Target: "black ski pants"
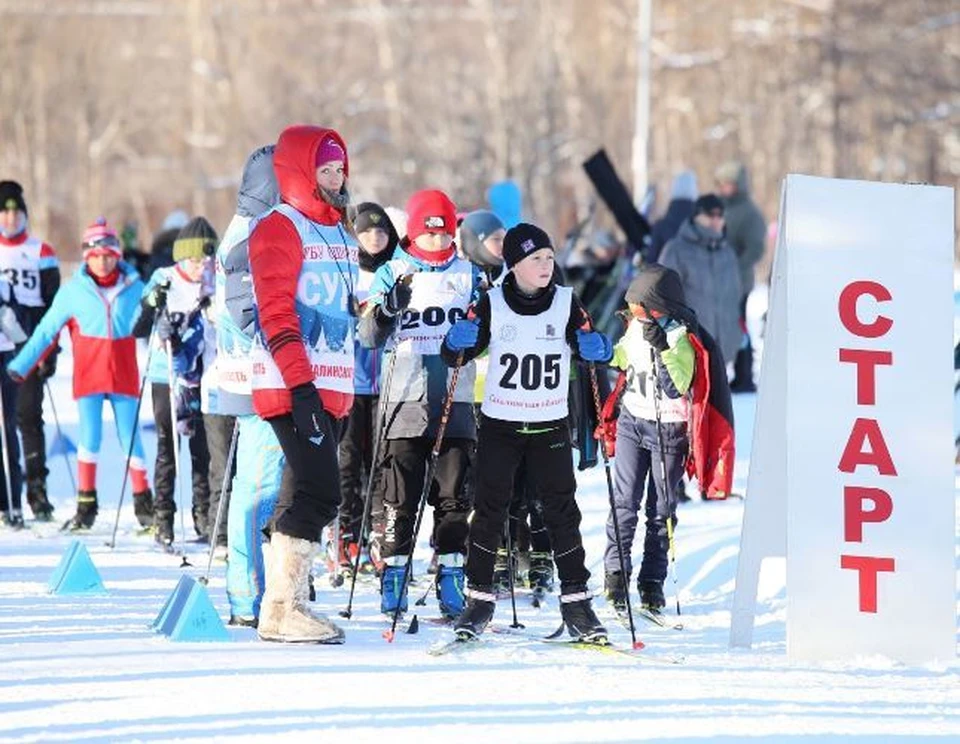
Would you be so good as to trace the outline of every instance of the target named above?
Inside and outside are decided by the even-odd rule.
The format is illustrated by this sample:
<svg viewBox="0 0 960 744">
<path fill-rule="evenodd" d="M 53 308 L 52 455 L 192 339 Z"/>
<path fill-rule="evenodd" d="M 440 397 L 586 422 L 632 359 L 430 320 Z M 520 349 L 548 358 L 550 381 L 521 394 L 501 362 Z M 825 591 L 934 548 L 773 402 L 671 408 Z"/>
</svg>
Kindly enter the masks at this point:
<svg viewBox="0 0 960 744">
<path fill-rule="evenodd" d="M 209 529 L 213 530 L 220 501 L 224 500 L 223 509 L 218 534 L 211 537 L 211 543 L 215 539 L 217 544 L 227 545 L 227 530 L 230 494 L 234 475 L 236 471 L 236 457 L 230 465 L 230 473 L 224 490 L 224 479 L 236 418 L 237 417 L 217 414 L 203 414 L 203 428 L 206 435 L 210 458 L 209 471 L 209 508 L 208 517 Z"/>
<path fill-rule="evenodd" d="M 171 419 L 170 385 L 153 382 L 152 387 L 152 400 L 157 433 L 157 453 L 154 478 L 155 482 L 155 513 L 165 517 L 177 512 L 174 497 L 176 482 L 174 447 L 179 445 L 179 437 Z M 194 513 L 208 513 L 210 499 L 209 476 L 210 458 L 204 426 L 198 422 L 195 433 L 189 440 L 192 486 L 192 507 Z M 181 459 L 181 469 L 185 465 Z"/>
<path fill-rule="evenodd" d="M 495 558 L 512 496 L 517 468 L 523 463 L 527 473 L 527 481 L 535 498 L 542 503 L 544 519 L 562 588 L 586 584 L 589 578 L 580 531 L 581 514 L 575 499 L 576 489 L 569 426 L 566 420 L 528 425 L 503 421 L 482 416 L 477 453 L 477 475 L 474 513 L 470 526 L 466 572 L 469 584 L 474 587 L 490 586 L 492 582 Z"/>
<path fill-rule="evenodd" d="M 320 543 L 323 528 L 336 518 L 340 502 L 340 482 L 337 458 L 339 423 L 324 411 L 320 419 L 323 440 L 317 445 L 300 436 L 295 428 L 292 415 L 288 414 L 268 419 L 284 453 L 285 461 L 277 502 L 268 529 L 292 537 Z"/>
<path fill-rule="evenodd" d="M 17 435 L 16 416 L 19 385 L 11 380 L 6 370 L 6 366 L 14 358 L 14 352 L 0 352 L 0 395 L 2 395 L 3 421 L 7 444 L 7 460 L 11 469 L 8 475 L 4 473 L 4 460 L 0 458 L 0 509 L 6 516 L 9 506 L 7 488 L 7 475 L 9 478 L 12 495 L 12 509 L 19 513 L 22 509 L 22 473 L 19 465 L 20 449 Z"/>
<path fill-rule="evenodd" d="M 359 543 L 363 512 L 365 491 L 371 467 L 379 413 L 378 396 L 357 394 L 354 398 L 354 404 L 344 426 L 339 446 L 339 469 L 342 500 L 339 513 L 341 535 L 344 542 Z"/>
<path fill-rule="evenodd" d="M 16 417 L 22 440 L 25 476 L 28 482 L 35 479 L 45 480 L 48 474 L 46 463 L 46 445 L 44 429 L 43 410 L 44 382 L 36 368 L 24 380 L 19 389 L 16 410 Z"/>
<path fill-rule="evenodd" d="M 413 529 L 435 440 L 432 436 L 386 440 L 383 464 L 383 530 L 380 536 L 380 555 L 382 559 L 408 555 L 412 548 Z M 464 493 L 464 480 L 468 472 L 469 449 L 473 444 L 472 440 L 463 438 L 445 438 L 442 442 L 433 478 L 428 491 L 428 503 L 434 507 L 434 531 L 437 553 L 444 554 L 465 552 L 468 505 Z"/>
</svg>

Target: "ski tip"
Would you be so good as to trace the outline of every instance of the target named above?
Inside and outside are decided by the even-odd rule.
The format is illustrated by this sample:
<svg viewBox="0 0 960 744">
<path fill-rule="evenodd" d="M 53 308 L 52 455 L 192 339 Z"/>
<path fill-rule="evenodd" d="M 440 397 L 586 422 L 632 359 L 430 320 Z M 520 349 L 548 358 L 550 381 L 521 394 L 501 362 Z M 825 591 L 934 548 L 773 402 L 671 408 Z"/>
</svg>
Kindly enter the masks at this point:
<svg viewBox="0 0 960 744">
<path fill-rule="evenodd" d="M 633 641 L 632 648 L 636 650 L 641 650 L 645 648 L 646 647 L 644 643 L 640 640 L 638 640 L 634 642 Z"/>
<path fill-rule="evenodd" d="M 406 631 L 407 634 L 414 634 L 418 633 L 419 625 L 418 617 L 415 613 Z"/>
<path fill-rule="evenodd" d="M 394 631 L 388 630 L 383 632 L 382 636 L 388 643 L 392 643 L 394 639 Z"/>
</svg>

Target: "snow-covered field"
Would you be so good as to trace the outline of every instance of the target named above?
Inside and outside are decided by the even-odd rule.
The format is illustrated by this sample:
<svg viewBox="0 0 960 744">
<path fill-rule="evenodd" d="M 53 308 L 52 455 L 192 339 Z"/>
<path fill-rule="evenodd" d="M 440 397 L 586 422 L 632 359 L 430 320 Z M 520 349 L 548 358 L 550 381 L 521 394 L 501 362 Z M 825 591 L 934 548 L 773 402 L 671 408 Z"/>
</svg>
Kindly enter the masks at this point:
<svg viewBox="0 0 960 744">
<path fill-rule="evenodd" d="M 258 642 L 252 630 L 230 629 L 230 643 L 177 644 L 147 629 L 184 571 L 200 577 L 207 562 L 203 546 L 187 546 L 192 567 L 180 569 L 180 558 L 155 551 L 150 538 L 137 536 L 128 492 L 116 549 L 105 548 L 115 512 L 124 456 L 108 428 L 100 468 L 100 515 L 93 531 L 82 537 L 104 579 L 109 595 L 84 599 L 48 596 L 45 583 L 72 538 L 58 534 L 55 525 L 40 525 L 19 533 L 0 530 L 0 741 L 313 740 L 327 735 L 340 742 L 577 742 L 645 740 L 782 742 L 794 740 L 884 742 L 899 738 L 960 740 L 960 663 L 932 668 L 909 668 L 875 657 L 856 664 L 791 665 L 785 657 L 785 582 L 782 564 L 764 567 L 754 650 L 729 650 L 728 632 L 743 503 L 684 504 L 678 534 L 678 574 L 685 628 L 680 632 L 641 625 L 640 633 L 651 654 L 684 654 L 683 666 L 665 666 L 614 655 L 549 646 L 534 640 L 558 626 L 556 600 L 536 611 L 522 594 L 517 608 L 529 638 L 491 633 L 487 646 L 456 655 L 430 657 L 425 650 L 450 631 L 425 621 L 417 635 L 400 634 L 392 645 L 380 638 L 387 625 L 378 612 L 379 598 L 372 584 L 360 584 L 345 646 L 286 647 Z M 601 467 L 580 476 L 585 538 L 595 588 L 601 589 L 603 530 L 608 501 Z M 736 398 L 738 433 L 737 490 L 745 490 L 754 398 Z M 51 460 L 51 494 L 59 522 L 73 514 L 74 497 L 62 459 Z M 66 365 L 52 384 L 66 433 L 76 441 L 76 420 Z M 346 605 L 347 587 L 332 590 L 321 576 L 318 605 L 333 616 Z M 222 617 L 227 618 L 223 565 L 215 563 L 209 592 Z M 502 628 L 511 623 L 508 600 L 501 601 L 495 623 Z M 630 634 L 611 620 L 612 639 L 627 644 Z M 430 555 L 423 540 L 416 565 L 420 576 Z M 420 620 L 438 615 L 432 595 Z M 154 435 L 145 434 L 149 458 L 156 452 Z M 428 583 L 421 577 L 411 596 L 420 596 Z M 667 582 L 668 604 L 673 607 L 672 585 Z M 143 420 L 152 418 L 147 400 Z"/>
</svg>

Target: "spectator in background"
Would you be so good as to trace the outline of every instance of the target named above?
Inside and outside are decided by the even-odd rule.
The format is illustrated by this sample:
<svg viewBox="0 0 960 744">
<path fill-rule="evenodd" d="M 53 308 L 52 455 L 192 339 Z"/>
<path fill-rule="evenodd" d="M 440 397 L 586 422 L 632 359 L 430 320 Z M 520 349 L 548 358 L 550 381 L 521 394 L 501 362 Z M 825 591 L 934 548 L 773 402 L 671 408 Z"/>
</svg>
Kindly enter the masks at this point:
<svg viewBox="0 0 960 744">
<path fill-rule="evenodd" d="M 189 221 L 189 217 L 185 211 L 179 209 L 168 214 L 161 226 L 160 231 L 153 237 L 151 248 L 148 272 L 151 277 L 158 268 L 171 266 L 175 263 L 173 259 L 173 245 L 180 231 Z"/>
<path fill-rule="evenodd" d="M 659 261 L 660 254 L 664 247 L 678 232 L 685 221 L 694 214 L 694 203 L 698 196 L 698 187 L 695 173 L 690 170 L 683 170 L 676 175 L 673 182 L 670 201 L 666 213 L 653 224 L 649 244 L 643 248 L 643 259 L 648 263 L 655 263 Z"/>
<path fill-rule="evenodd" d="M 718 191 L 725 204 L 727 238 L 739 259 L 741 282 L 740 319 L 744 323 L 747 298 L 754 285 L 754 267 L 763 256 L 766 232 L 765 221 L 759 209 L 750 197 L 748 175 L 744 165 L 736 161 L 730 161 L 720 166 L 715 173 Z M 756 388 L 753 378 L 753 353 L 748 334 L 744 331 L 742 345 L 734 361 L 734 377 L 730 386 L 732 392 L 754 392 Z"/>
<path fill-rule="evenodd" d="M 725 363 L 734 360 L 743 337 L 740 322 L 741 280 L 737 256 L 724 238 L 724 206 L 720 198 L 713 194 L 706 194 L 695 201 L 693 215 L 683 222 L 677 235 L 665 245 L 659 263 L 674 270 L 680 275 L 687 304 L 696 312 L 698 323 L 712 335 L 721 351 Z"/>
</svg>

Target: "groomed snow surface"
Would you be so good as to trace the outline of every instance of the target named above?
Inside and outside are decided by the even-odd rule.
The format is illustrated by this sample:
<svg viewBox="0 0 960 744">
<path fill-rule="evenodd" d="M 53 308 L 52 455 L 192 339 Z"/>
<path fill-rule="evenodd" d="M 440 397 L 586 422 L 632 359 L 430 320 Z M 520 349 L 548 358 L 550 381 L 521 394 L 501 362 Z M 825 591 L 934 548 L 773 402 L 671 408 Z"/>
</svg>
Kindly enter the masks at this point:
<svg viewBox="0 0 960 744">
<path fill-rule="evenodd" d="M 253 630 L 229 628 L 231 643 L 173 643 L 147 629 L 185 571 L 198 578 L 206 565 L 205 546 L 187 545 L 192 568 L 180 569 L 180 558 L 156 551 L 150 537 L 138 537 L 128 491 L 115 550 L 105 547 L 115 514 L 124 455 L 107 425 L 99 475 L 100 514 L 93 530 L 81 537 L 105 581 L 108 596 L 82 599 L 48 596 L 45 583 L 73 537 L 59 534 L 56 526 L 74 513 L 75 499 L 62 458 L 51 459 L 50 490 L 58 521 L 16 533 L 0 529 L 0 741 L 317 740 L 328 734 L 337 742 L 469 742 L 730 741 L 777 742 L 801 740 L 857 742 L 960 739 L 960 664 L 911 669 L 881 658 L 863 658 L 855 664 L 791 665 L 785 655 L 785 584 L 783 563 L 767 561 L 761 581 L 760 612 L 752 651 L 728 648 L 729 621 L 743 507 L 740 501 L 683 504 L 678 531 L 678 574 L 685 630 L 678 632 L 638 623 L 650 654 L 685 655 L 683 666 L 666 666 L 620 656 L 545 645 L 536 641 L 560 623 L 555 596 L 541 610 L 531 608 L 528 594 L 518 595 L 518 611 L 528 638 L 489 632 L 485 647 L 440 657 L 427 656 L 426 648 L 449 635 L 449 629 L 424 621 L 439 614 L 433 594 L 420 613 L 420 632 L 387 644 L 380 635 L 388 626 L 379 612 L 379 596 L 369 579 L 360 582 L 344 646 L 288 646 L 258 642 Z M 607 498 L 603 468 L 579 475 L 584 534 L 593 587 L 600 592 Z M 737 491 L 745 491 L 755 399 L 741 396 L 735 399 L 738 429 Z M 68 359 L 52 385 L 66 434 L 77 441 L 76 413 L 70 394 Z M 318 608 L 334 617 L 346 604 L 347 586 L 334 589 L 318 575 Z M 223 564 L 215 562 L 209 592 L 224 621 L 228 617 Z M 420 539 L 410 603 L 426 590 L 429 547 Z M 603 598 L 595 600 L 615 642 L 629 645 L 629 633 L 610 616 Z M 510 600 L 502 600 L 493 623 L 501 629 L 511 624 Z M 149 431 L 145 440 L 152 467 L 156 436 Z M 674 587 L 667 581 L 668 605 L 673 613 Z M 145 400 L 142 420 L 150 421 L 152 408 Z M 48 439 L 54 435 L 48 402 Z"/>
</svg>

